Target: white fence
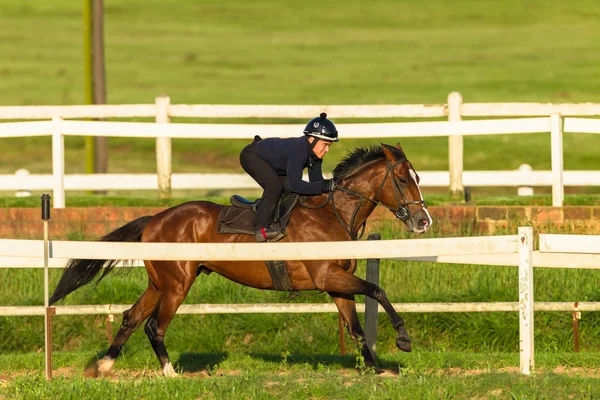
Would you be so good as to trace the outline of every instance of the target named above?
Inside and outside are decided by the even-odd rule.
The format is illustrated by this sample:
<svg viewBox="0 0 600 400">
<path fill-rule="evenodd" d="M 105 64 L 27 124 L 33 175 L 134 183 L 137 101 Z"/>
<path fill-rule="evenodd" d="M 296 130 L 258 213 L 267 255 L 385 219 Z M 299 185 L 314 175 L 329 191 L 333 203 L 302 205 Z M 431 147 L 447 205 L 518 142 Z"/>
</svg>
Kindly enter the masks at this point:
<svg viewBox="0 0 600 400">
<path fill-rule="evenodd" d="M 221 260 L 245 260 L 283 259 L 287 260 L 371 258 L 408 260 L 485 265 L 519 265 L 519 270 L 519 303 L 473 303 L 393 304 L 399 312 L 468 312 L 491 311 L 518 311 L 520 315 L 520 364 L 522 373 L 529 374 L 534 366 L 533 339 L 533 310 L 554 311 L 573 311 L 573 303 L 536 303 L 534 308 L 533 295 L 533 267 L 586 268 L 600 268 L 600 236 L 564 235 L 540 235 L 540 251 L 532 251 L 533 241 L 532 228 L 519 228 L 518 235 L 479 237 L 362 241 L 360 247 L 353 242 L 328 242 L 326 247 L 313 243 L 268 243 L 260 244 L 246 243 L 238 244 L 212 243 L 208 244 L 170 243 L 119 243 L 50 241 L 47 252 L 54 267 L 60 267 L 67 258 L 108 259 L 152 259 L 175 260 L 184 259 Z M 185 305 L 180 308 L 179 313 L 195 313 L 318 312 L 336 312 L 334 304 L 247 304 L 243 305 Z M 3 265 L 33 267 L 45 250 L 44 241 L 0 239 L 0 254 Z M 58 306 L 52 309 L 59 315 L 74 314 L 115 314 L 126 310 L 131 305 L 83 305 L 79 306 Z M 48 310 L 42 306 L 0 307 L 0 315 L 44 315 Z M 600 303 L 580 303 L 579 311 L 600 311 Z M 364 306 L 359 305 L 359 311 L 364 310 Z"/>
<path fill-rule="evenodd" d="M 287 106 L 250 105 L 171 105 L 168 97 L 158 97 L 154 105 L 39 106 L 15 107 L 0 107 L 0 119 L 32 119 L 55 118 L 53 122 L 0 123 L 0 137 L 53 135 L 53 175 L 35 175 L 19 177 L 8 175 L 0 175 L 0 190 L 54 190 L 54 207 L 64 207 L 64 190 L 93 190 L 158 189 L 162 193 L 168 193 L 172 187 L 183 189 L 197 188 L 212 189 L 256 188 L 253 181 L 242 175 L 172 174 L 170 138 L 241 138 L 250 140 L 256 133 L 264 137 L 281 136 L 298 136 L 297 125 L 176 124 L 164 125 L 170 117 L 239 118 L 309 118 L 324 110 L 336 118 L 417 118 L 448 117 L 448 122 L 382 123 L 339 124 L 344 138 L 385 138 L 449 136 L 449 172 L 422 172 L 422 186 L 449 186 L 452 191 L 462 191 L 465 184 L 472 186 L 553 186 L 553 205 L 562 206 L 564 185 L 600 185 L 600 171 L 562 171 L 562 126 L 561 115 L 600 115 L 600 104 L 474 103 L 462 103 L 462 98 L 457 92 L 448 95 L 448 104 L 427 105 Z M 157 137 L 157 174 L 127 175 L 108 174 L 64 176 L 64 135 L 140 137 Z M 529 173 L 518 173 L 514 171 L 463 171 L 462 136 L 470 135 L 534 133 L 551 131 L 552 157 L 552 171 L 536 171 Z M 159 124 L 143 123 L 64 121 L 59 118 L 116 118 L 121 117 L 154 117 Z M 565 118 L 565 129 L 569 132 L 587 132 L 598 133 L 591 120 Z M 536 116 L 544 114 L 545 118 L 525 118 L 501 120 L 461 121 L 461 117 Z M 231 178 L 231 183 L 222 178 Z"/>
<path fill-rule="evenodd" d="M 3 190 L 48 190 L 50 183 L 54 193 L 54 208 L 65 207 L 65 189 L 91 190 L 116 189 L 150 189 L 158 186 L 162 191 L 160 174 L 133 175 L 79 175 L 64 177 L 64 137 L 71 135 L 137 137 L 216 139 L 249 138 L 258 133 L 263 137 L 288 136 L 297 136 L 296 126 L 284 125 L 183 124 L 168 124 L 117 122 L 68 121 L 55 117 L 52 122 L 27 122 L 0 124 L 0 136 L 9 137 L 39 135 L 52 135 L 53 167 L 53 176 L 36 175 L 24 176 L 4 176 Z M 480 172 L 476 171 L 465 173 L 465 179 L 470 185 L 531 186 L 552 181 L 554 205 L 562 204 L 563 189 L 561 121 L 557 113 L 548 118 L 532 118 L 474 121 L 353 124 L 340 124 L 339 129 L 344 131 L 344 137 L 369 138 L 452 136 L 551 132 L 553 147 L 553 172 L 524 173 L 513 171 Z M 172 177 L 178 188 L 226 188 L 256 187 L 249 178 L 242 175 L 224 175 L 180 174 Z M 438 186 L 451 184 L 451 173 L 422 172 L 423 186 Z M 583 172 L 569 173 L 570 182 L 589 182 L 591 174 Z M 171 176 L 169 164 L 167 177 L 162 179 L 170 187 Z M 170 159 L 170 153 L 163 155 L 159 151 L 157 159 Z"/>
</svg>

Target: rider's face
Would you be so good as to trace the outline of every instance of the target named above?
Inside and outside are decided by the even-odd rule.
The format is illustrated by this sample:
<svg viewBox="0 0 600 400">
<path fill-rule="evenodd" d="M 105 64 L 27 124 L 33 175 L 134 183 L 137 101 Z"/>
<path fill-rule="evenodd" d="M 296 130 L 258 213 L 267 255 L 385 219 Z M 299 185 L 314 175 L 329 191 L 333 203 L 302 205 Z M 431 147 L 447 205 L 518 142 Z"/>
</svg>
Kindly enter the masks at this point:
<svg viewBox="0 0 600 400">
<path fill-rule="evenodd" d="M 322 159 L 324 156 L 329 150 L 332 143 L 332 142 L 322 140 L 318 140 L 313 149 L 314 154 L 319 158 Z M 311 143 L 315 140 L 317 140 L 317 139 L 313 137 L 309 137 L 309 142 Z"/>
</svg>

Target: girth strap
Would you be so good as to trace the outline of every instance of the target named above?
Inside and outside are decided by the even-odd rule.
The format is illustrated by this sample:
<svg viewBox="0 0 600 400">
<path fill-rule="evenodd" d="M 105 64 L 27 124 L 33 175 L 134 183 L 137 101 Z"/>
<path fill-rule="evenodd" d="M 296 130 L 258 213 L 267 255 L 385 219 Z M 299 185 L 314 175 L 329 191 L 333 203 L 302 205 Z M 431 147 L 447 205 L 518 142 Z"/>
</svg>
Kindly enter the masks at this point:
<svg viewBox="0 0 600 400">
<path fill-rule="evenodd" d="M 282 291 L 291 291 L 293 290 L 291 281 L 289 275 L 285 266 L 285 262 L 280 260 L 272 261 L 274 260 L 267 260 L 265 262 L 273 283 L 275 290 Z"/>
</svg>

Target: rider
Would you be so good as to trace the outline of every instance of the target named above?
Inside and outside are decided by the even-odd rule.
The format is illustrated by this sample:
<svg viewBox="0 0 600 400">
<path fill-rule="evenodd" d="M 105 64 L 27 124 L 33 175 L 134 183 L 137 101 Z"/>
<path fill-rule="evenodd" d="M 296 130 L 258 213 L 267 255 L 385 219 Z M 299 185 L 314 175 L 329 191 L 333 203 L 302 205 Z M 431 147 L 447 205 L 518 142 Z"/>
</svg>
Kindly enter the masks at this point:
<svg viewBox="0 0 600 400">
<path fill-rule="evenodd" d="M 323 179 L 322 170 L 322 158 L 329 150 L 331 144 L 338 141 L 338 132 L 332 121 L 328 120 L 325 112 L 319 116 L 309 121 L 304 130 L 304 136 L 295 138 L 270 138 L 262 140 L 259 136 L 255 136 L 254 141 L 243 149 L 240 154 L 240 163 L 243 169 L 263 188 L 264 192 L 258 205 L 254 219 L 255 238 L 259 242 L 270 240 L 275 241 L 284 237 L 282 232 L 270 226 L 275 208 L 284 188 L 279 176 L 287 176 L 289 191 L 304 195 L 316 195 L 331 191 L 334 185 L 331 179 Z M 308 168 L 309 183 L 303 180 L 302 176 L 304 168 Z"/>
</svg>

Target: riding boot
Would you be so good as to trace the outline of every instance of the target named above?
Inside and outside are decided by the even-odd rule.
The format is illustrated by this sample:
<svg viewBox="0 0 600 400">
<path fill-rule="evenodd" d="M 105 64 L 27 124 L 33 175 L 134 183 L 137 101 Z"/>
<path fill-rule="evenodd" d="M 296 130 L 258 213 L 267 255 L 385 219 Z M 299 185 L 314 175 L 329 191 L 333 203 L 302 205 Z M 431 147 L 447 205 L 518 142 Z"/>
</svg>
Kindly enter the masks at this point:
<svg viewBox="0 0 600 400">
<path fill-rule="evenodd" d="M 255 230 L 255 238 L 257 242 L 264 242 L 266 241 L 271 242 L 275 242 L 281 239 L 286 236 L 282 231 L 270 228 L 262 228 Z"/>
</svg>

